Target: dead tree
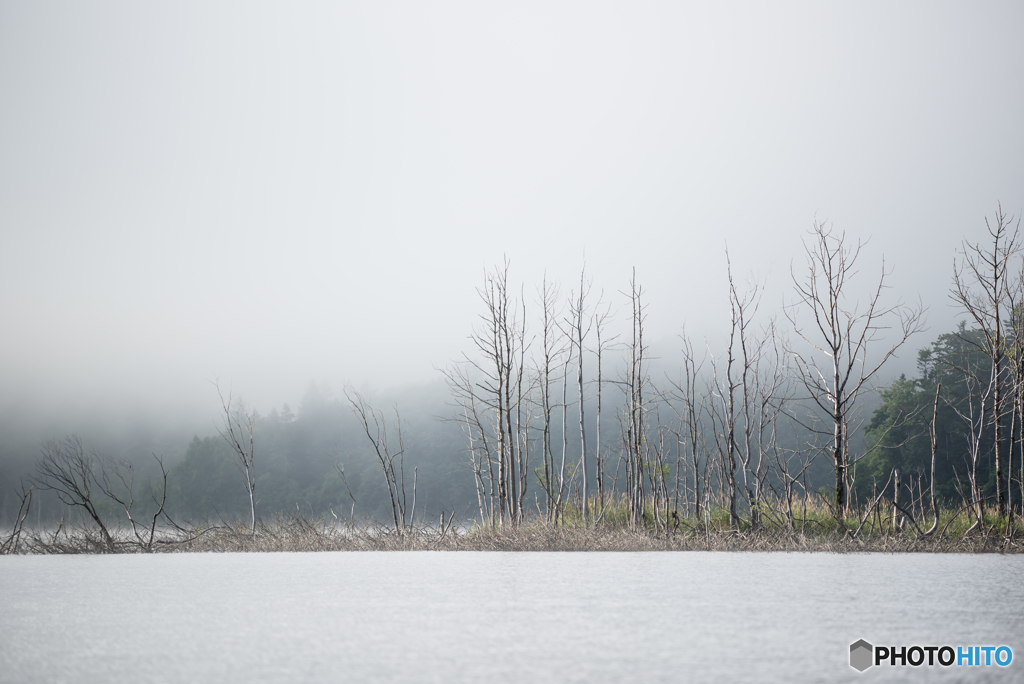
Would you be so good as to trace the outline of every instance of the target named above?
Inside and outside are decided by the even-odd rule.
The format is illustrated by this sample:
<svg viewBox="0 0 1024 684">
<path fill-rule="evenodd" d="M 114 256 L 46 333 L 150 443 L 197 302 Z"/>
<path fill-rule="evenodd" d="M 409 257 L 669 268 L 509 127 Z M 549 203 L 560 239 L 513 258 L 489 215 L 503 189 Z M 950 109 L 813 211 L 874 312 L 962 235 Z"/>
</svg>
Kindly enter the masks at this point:
<svg viewBox="0 0 1024 684">
<path fill-rule="evenodd" d="M 222 405 L 223 415 L 223 424 L 219 431 L 220 435 L 230 445 L 235 457 L 234 462 L 244 480 L 247 494 L 250 502 L 251 520 L 251 533 L 255 537 L 256 528 L 255 495 L 256 478 L 255 469 L 254 434 L 259 418 L 255 409 L 248 409 L 240 399 L 235 399 L 230 389 L 225 399 L 218 382 L 214 382 Z"/>
<path fill-rule="evenodd" d="M 938 410 L 939 400 L 941 388 L 941 381 L 936 384 L 936 391 L 933 406 L 933 414 L 932 419 L 929 425 L 929 431 L 931 455 L 930 486 L 930 499 L 934 517 L 933 524 L 926 534 L 930 536 L 937 530 L 939 522 L 939 504 L 935 492 L 935 483 L 936 459 L 938 447 L 937 434 Z M 925 519 L 922 514 L 922 521 Z"/>
<path fill-rule="evenodd" d="M 595 475 L 598 492 L 597 497 L 600 510 L 605 508 L 605 466 L 602 454 L 601 429 L 602 392 L 603 385 L 602 368 L 602 356 L 614 343 L 617 336 L 602 338 L 602 334 L 611 315 L 611 304 L 607 308 L 599 311 L 593 315 L 593 322 L 597 343 L 595 350 L 597 370 L 596 389 L 596 438 L 595 455 Z"/>
<path fill-rule="evenodd" d="M 899 469 L 898 468 L 893 471 L 894 488 L 893 493 L 892 531 L 902 530 L 905 520 L 901 514 L 900 499 L 900 490 L 902 485 L 902 481 Z"/>
<path fill-rule="evenodd" d="M 751 527 L 757 529 L 760 523 L 761 507 L 764 498 L 766 482 L 770 473 L 772 463 L 779 460 L 773 457 L 780 451 L 779 436 L 780 428 L 786 417 L 785 410 L 791 399 L 791 370 L 774 322 L 770 321 L 756 341 L 757 355 L 751 370 L 751 380 L 748 385 L 749 399 L 745 400 L 745 411 L 749 411 L 744 433 L 746 441 L 743 461 L 745 482 L 750 510 Z M 749 473 L 752 480 L 748 483 L 745 476 Z"/>
<path fill-rule="evenodd" d="M 112 467 L 101 464 L 100 469 L 99 487 L 106 496 L 120 506 L 124 513 L 140 548 L 146 552 L 152 552 L 157 522 L 162 515 L 166 517 L 165 510 L 168 474 L 161 458 L 153 454 L 161 473 L 161 484 L 159 501 L 154 494 L 153 501 L 157 507 L 151 518 L 147 529 L 132 515 L 135 502 L 134 481 L 134 466 L 129 460 L 122 460 Z M 116 483 L 121 483 L 119 488 Z"/>
<path fill-rule="evenodd" d="M 468 442 L 471 470 L 476 488 L 481 525 L 488 524 L 493 525 L 497 524 L 497 488 L 496 465 L 492 443 L 493 430 L 489 427 L 483 412 L 483 405 L 478 399 L 475 392 L 476 385 L 469 373 L 471 369 L 463 364 L 451 364 L 444 372 L 446 383 L 455 402 L 455 414 L 450 420 L 458 425 Z"/>
<path fill-rule="evenodd" d="M 704 435 L 703 418 L 709 393 L 701 390 L 699 386 L 702 376 L 702 369 L 707 357 L 697 360 L 691 342 L 684 332 L 680 337 L 682 343 L 683 365 L 681 376 L 678 381 L 671 381 L 672 387 L 668 402 L 675 412 L 680 426 L 680 440 L 685 446 L 690 465 L 689 469 L 693 474 L 693 517 L 699 520 L 702 514 L 701 507 L 707 488 L 707 469 L 708 465 Z M 689 487 L 684 478 L 684 491 Z"/>
<path fill-rule="evenodd" d="M 404 483 L 404 442 L 401 424 L 401 416 L 395 407 L 395 428 L 391 431 L 398 443 L 396 451 L 389 439 L 389 430 L 383 414 L 372 407 L 359 392 L 345 388 L 344 393 L 361 424 L 382 469 L 388 490 L 392 510 L 395 533 L 400 536 L 412 528 L 415 509 L 415 472 L 414 476 L 412 516 L 406 517 L 407 498 Z"/>
<path fill-rule="evenodd" d="M 650 379 L 647 369 L 647 350 L 643 337 L 644 325 L 646 321 L 646 306 L 643 302 L 643 290 L 637 281 L 634 268 L 628 294 L 631 307 L 631 338 L 624 378 L 621 382 L 625 396 L 623 415 L 623 433 L 626 465 L 627 499 L 631 527 L 638 528 L 643 524 L 645 509 L 644 471 L 647 465 L 647 414 L 649 410 L 648 402 L 653 393 L 650 389 Z"/>
<path fill-rule="evenodd" d="M 32 496 L 34 489 L 33 484 L 26 487 L 23 482 L 18 490 L 16 490 L 16 495 L 19 500 L 19 505 L 14 524 L 8 536 L 0 542 L 0 555 L 9 554 L 16 554 L 20 551 L 21 539 L 25 522 L 29 514 L 31 508 Z"/>
<path fill-rule="evenodd" d="M 984 500 L 979 473 L 979 465 L 981 461 L 983 437 L 988 421 L 987 409 L 996 384 L 995 365 L 990 365 L 987 379 L 979 375 L 968 354 L 966 360 L 957 367 L 964 376 L 967 394 L 963 403 L 946 402 L 967 425 L 967 455 L 969 459 L 967 463 L 971 503 L 974 508 L 976 521 L 967 533 L 973 532 L 984 524 Z"/>
<path fill-rule="evenodd" d="M 710 363 L 719 401 L 710 406 L 713 426 L 721 430 L 717 443 L 722 465 L 730 516 L 730 524 L 733 529 L 739 529 L 740 519 L 737 505 L 738 465 L 744 481 L 744 490 L 747 490 L 747 471 L 750 465 L 753 422 L 754 381 L 763 343 L 752 338 L 750 328 L 760 300 L 760 288 L 755 282 L 741 294 L 737 289 L 731 270 L 731 262 L 726 249 L 726 257 L 730 311 L 730 324 L 729 335 L 721 378 L 719 374 L 719 364 L 713 357 Z"/>
<path fill-rule="evenodd" d="M 523 518 L 529 470 L 528 429 L 528 415 L 523 415 L 530 388 L 525 377 L 525 357 L 527 349 L 525 303 L 510 292 L 508 284 L 508 264 L 507 259 L 503 266 L 485 274 L 484 285 L 476 291 L 486 308 L 470 339 L 480 356 L 463 355 L 463 361 L 449 367 L 445 372 L 448 384 L 459 407 L 454 418 L 461 421 L 471 413 L 477 417 L 467 427 L 474 441 L 478 439 L 489 444 L 488 461 L 497 467 L 492 480 L 496 492 L 495 511 L 498 524 L 518 525 Z"/>
<path fill-rule="evenodd" d="M 580 276 L 580 288 L 578 293 L 571 291 L 569 301 L 569 317 L 565 320 L 571 347 L 575 350 L 577 361 L 577 380 L 579 431 L 580 437 L 580 467 L 582 498 L 582 512 L 584 525 L 589 524 L 588 478 L 584 402 L 584 344 L 593 324 L 586 308 L 586 301 L 592 286 L 585 280 L 585 265 Z"/>
<path fill-rule="evenodd" d="M 847 245 L 845 233 L 838 233 L 824 223 L 815 222 L 809 243 L 805 241 L 806 270 L 799 278 L 795 270 L 791 271 L 797 301 L 784 309 L 797 337 L 812 348 L 811 352 L 790 350 L 808 397 L 829 417 L 833 429 L 830 452 L 835 471 L 835 512 L 837 519 L 842 520 L 848 510 L 847 481 L 847 434 L 848 414 L 855 406 L 862 392 L 888 359 L 915 333 L 923 329 L 923 306 L 906 306 L 901 301 L 887 307 L 881 302 L 886 277 L 892 272 L 883 264 L 877 283 L 865 306 L 848 303 L 849 291 L 862 244 Z M 868 359 L 869 346 L 881 338 L 883 331 L 891 329 L 895 334 L 886 337 L 883 352 Z M 824 356 L 827 363 L 819 364 L 818 355 Z"/>
<path fill-rule="evenodd" d="M 567 483 L 566 476 L 566 461 L 568 449 L 567 424 L 567 413 L 568 409 L 567 390 L 569 367 L 572 361 L 572 347 L 570 346 L 563 365 L 561 378 L 562 382 L 562 400 L 560 404 L 561 412 L 561 457 L 558 472 L 558 486 L 555 504 L 555 523 L 563 521 L 562 515 Z"/>
<path fill-rule="evenodd" d="M 739 518 L 736 502 L 736 456 L 735 431 L 736 427 L 735 398 L 736 384 L 731 376 L 733 358 L 730 352 L 726 358 L 724 371 L 721 376 L 717 359 L 711 358 L 713 391 L 712 399 L 707 408 L 711 431 L 714 436 L 714 448 L 717 452 L 717 458 L 720 476 L 719 492 L 728 504 L 730 528 L 737 529 L 739 525 Z"/>
<path fill-rule="evenodd" d="M 994 431 L 994 462 L 996 473 L 997 514 L 1001 517 L 1007 516 L 1006 495 L 1006 479 L 1003 467 L 1003 417 L 1005 413 L 1003 388 L 1004 380 L 1006 341 L 1003 316 L 1009 313 L 1007 303 L 1010 292 L 1009 268 L 1011 258 L 1020 250 L 1019 220 L 1014 226 L 1013 217 L 1007 217 L 999 204 L 993 221 L 985 220 L 990 239 L 989 246 L 963 241 L 959 262 L 954 262 L 953 285 L 950 297 L 960 309 L 969 315 L 984 337 L 984 345 L 979 345 L 967 336 L 961 336 L 967 344 L 977 346 L 990 360 L 993 366 L 994 380 L 991 419 Z"/>
<path fill-rule="evenodd" d="M 105 550 L 109 552 L 116 552 L 115 542 L 100 512 L 98 496 L 93 487 L 97 484 L 98 456 L 94 454 L 87 454 L 80 438 L 72 435 L 58 441 L 49 441 L 43 445 L 41 458 L 37 465 L 34 483 L 41 490 L 53 491 L 61 502 L 66 506 L 83 511 L 95 524 L 100 532 Z"/>
<path fill-rule="evenodd" d="M 1008 527 L 1013 531 L 1013 519 L 1015 512 L 1012 499 L 1013 495 L 1013 462 L 1014 448 L 1016 444 L 1019 468 L 1018 481 L 1020 502 L 1024 506 L 1024 259 L 1020 270 L 1010 289 L 1008 304 L 1010 328 L 1007 356 L 1011 389 L 1011 417 L 1010 436 L 1007 461 L 1008 484 L 1007 493 L 1007 510 L 1010 517 Z"/>
<path fill-rule="evenodd" d="M 545 273 L 539 295 L 541 314 L 541 344 L 539 366 L 536 371 L 537 381 L 541 396 L 542 444 L 543 471 L 540 477 L 545 491 L 546 515 L 548 521 L 553 523 L 556 501 L 556 492 L 553 481 L 555 469 L 551 440 L 553 402 L 551 396 L 552 373 L 564 351 L 556 322 L 559 312 L 555 309 L 560 298 L 557 286 L 548 281 Z"/>
</svg>

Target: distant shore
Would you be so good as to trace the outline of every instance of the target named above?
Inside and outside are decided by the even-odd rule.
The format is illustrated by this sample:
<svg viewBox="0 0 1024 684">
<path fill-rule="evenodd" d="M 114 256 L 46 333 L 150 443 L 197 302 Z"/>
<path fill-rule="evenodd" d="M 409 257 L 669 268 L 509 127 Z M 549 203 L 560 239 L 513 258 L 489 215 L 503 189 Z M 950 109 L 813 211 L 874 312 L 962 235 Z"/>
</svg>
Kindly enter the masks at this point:
<svg viewBox="0 0 1024 684">
<path fill-rule="evenodd" d="M 674 530 L 642 528 L 634 529 L 619 525 L 553 525 L 540 520 L 528 521 L 519 525 L 458 527 L 454 524 L 412 527 L 399 532 L 375 522 L 341 523 L 307 519 L 300 516 L 279 516 L 270 522 L 257 524 L 254 534 L 249 525 L 238 522 L 198 525 L 156 530 L 152 538 L 132 533 L 131 527 L 117 529 L 109 542 L 88 527 L 22 531 L 20 537 L 7 545 L 6 554 L 59 554 L 249 552 L 397 551 L 614 552 L 693 551 L 749 552 L 890 553 L 1021 553 L 1024 549 L 1021 532 L 1015 527 L 1006 534 L 993 528 L 964 533 L 923 534 L 901 530 L 863 532 L 829 530 L 819 525 L 795 529 L 732 530 L 711 526 L 681 526 Z"/>
</svg>

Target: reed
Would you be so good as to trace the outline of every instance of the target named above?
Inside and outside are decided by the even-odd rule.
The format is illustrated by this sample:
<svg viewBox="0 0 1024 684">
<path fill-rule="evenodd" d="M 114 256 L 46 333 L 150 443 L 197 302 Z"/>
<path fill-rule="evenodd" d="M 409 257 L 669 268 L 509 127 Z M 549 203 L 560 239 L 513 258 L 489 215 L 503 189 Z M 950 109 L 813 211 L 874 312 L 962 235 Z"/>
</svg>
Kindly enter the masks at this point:
<svg viewBox="0 0 1024 684">
<path fill-rule="evenodd" d="M 29 554 L 241 552 L 401 551 L 690 551 L 811 552 L 1020 553 L 1023 533 L 1020 522 L 990 517 L 983 526 L 974 527 L 975 519 L 969 510 L 941 510 L 934 532 L 928 534 L 919 520 L 912 523 L 892 514 L 891 506 L 855 513 L 839 524 L 826 503 L 810 498 L 793 507 L 793 516 L 767 506 L 755 517 L 759 524 L 753 527 L 748 516 L 738 528 L 731 528 L 729 511 L 723 501 L 703 508 L 700 518 L 671 511 L 657 518 L 649 512 L 640 525 L 630 526 L 626 501 L 615 499 L 600 509 L 598 523 L 584 524 L 580 505 L 568 504 L 557 526 L 539 516 L 514 527 L 473 523 L 459 524 L 453 516 L 431 524 L 416 524 L 401 532 L 375 521 L 341 520 L 332 516 L 314 517 L 297 512 L 258 522 L 254 533 L 250 521 L 204 522 L 158 529 L 152 545 L 141 544 L 128 528 L 111 528 L 112 545 L 87 524 L 61 525 L 55 530 L 22 530 L 17 544 L 10 545 L 6 553 Z"/>
</svg>

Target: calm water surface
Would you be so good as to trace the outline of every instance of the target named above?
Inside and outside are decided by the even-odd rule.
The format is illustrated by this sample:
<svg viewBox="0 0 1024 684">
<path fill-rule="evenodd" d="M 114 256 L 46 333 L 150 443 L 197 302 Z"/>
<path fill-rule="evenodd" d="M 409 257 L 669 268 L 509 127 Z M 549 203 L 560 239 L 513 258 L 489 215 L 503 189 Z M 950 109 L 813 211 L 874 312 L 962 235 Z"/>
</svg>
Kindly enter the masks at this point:
<svg viewBox="0 0 1024 684">
<path fill-rule="evenodd" d="M 521 682 L 1024 681 L 1024 557 L 945 555 L 873 555 L 706 553 L 393 553 L 195 554 L 144 556 L 0 557 L 0 682 Z M 861 674 L 848 667 L 848 645 L 861 637 L 874 644 L 1010 645 L 1015 655 L 1008 668 L 873 668 Z"/>
</svg>

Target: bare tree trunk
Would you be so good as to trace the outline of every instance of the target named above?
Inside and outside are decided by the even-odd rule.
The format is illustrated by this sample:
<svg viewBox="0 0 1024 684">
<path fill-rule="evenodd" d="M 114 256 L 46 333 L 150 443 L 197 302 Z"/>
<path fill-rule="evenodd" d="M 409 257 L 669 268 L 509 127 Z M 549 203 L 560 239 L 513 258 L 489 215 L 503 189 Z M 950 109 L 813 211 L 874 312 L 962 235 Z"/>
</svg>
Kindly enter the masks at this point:
<svg viewBox="0 0 1024 684">
<path fill-rule="evenodd" d="M 585 426 L 584 389 L 584 343 L 592 324 L 591 320 L 586 314 L 586 300 L 591 286 L 585 281 L 585 264 L 580 277 L 580 290 L 578 294 L 572 293 L 569 306 L 570 318 L 568 322 L 571 333 L 571 343 L 576 348 L 577 362 L 578 416 L 579 420 L 582 513 L 584 526 L 589 524 L 589 506 L 587 456 L 587 448 Z"/>
<path fill-rule="evenodd" d="M 565 469 L 567 450 L 567 388 L 568 366 L 572 359 L 570 350 L 569 356 L 566 359 L 562 375 L 561 431 L 562 435 L 561 456 L 561 461 L 558 478 L 558 494 L 556 502 L 556 522 L 565 522 L 562 518 L 562 509 L 564 501 L 565 491 Z"/>
<path fill-rule="evenodd" d="M 815 222 L 810 246 L 805 243 L 807 262 L 807 279 L 793 278 L 798 304 L 809 318 L 806 324 L 814 331 L 813 335 L 804 331 L 805 322 L 800 319 L 801 312 L 792 305 L 785 311 L 798 337 L 830 361 L 828 370 L 819 368 L 814 352 L 805 355 L 791 349 L 809 397 L 823 413 L 829 415 L 833 425 L 831 455 L 835 470 L 835 513 L 837 521 L 843 525 L 848 508 L 846 427 L 849 413 L 855 406 L 861 391 L 888 359 L 915 333 L 923 328 L 923 306 L 907 307 L 900 303 L 887 308 L 882 307 L 880 299 L 888 272 L 883 261 L 881 276 L 865 309 L 846 305 L 847 279 L 853 276 L 861 245 L 851 248 L 845 244 L 845 234 L 833 232 L 832 228 Z M 890 317 L 898 320 L 896 341 L 887 338 L 888 345 L 882 357 L 869 366 L 866 357 L 869 345 L 886 326 L 882 320 Z"/>
<path fill-rule="evenodd" d="M 354 413 L 360 421 L 382 469 L 388 490 L 392 509 L 395 533 L 402 536 L 407 532 L 406 513 L 406 494 L 404 484 L 404 440 L 402 434 L 400 415 L 396 407 L 395 412 L 396 427 L 394 431 L 399 444 L 397 453 L 391 448 L 388 438 L 388 427 L 382 413 L 374 410 L 361 394 L 346 388 L 345 393 Z M 397 457 L 399 464 L 397 471 L 394 464 Z M 371 420 L 374 425 L 370 426 Z"/>
<path fill-rule="evenodd" d="M 613 344 L 617 336 L 607 339 L 601 338 L 604 328 L 611 314 L 611 307 L 609 303 L 608 307 L 594 315 L 593 324 L 597 339 L 596 355 L 597 371 L 596 439 L 595 460 L 596 481 L 597 485 L 599 506 L 601 510 L 605 510 L 605 465 L 602 453 L 601 423 L 603 379 L 602 372 L 602 353 Z M 596 308 L 600 309 L 600 298 Z"/>
<path fill-rule="evenodd" d="M 1001 517 L 1006 517 L 1006 476 L 1003 469 L 1002 441 L 1003 394 L 1002 390 L 1005 341 L 1002 326 L 1002 309 L 1010 295 L 1008 276 L 1009 260 L 1020 250 L 1019 220 L 1013 227 L 1013 218 L 1005 215 L 999 205 L 993 222 L 984 219 L 993 245 L 990 251 L 979 243 L 964 242 L 961 251 L 962 258 L 959 264 L 955 264 L 951 297 L 960 308 L 970 315 L 985 337 L 986 345 L 982 351 L 990 358 L 995 378 L 993 393 L 994 463 L 996 472 L 997 514 Z M 970 280 L 981 292 L 975 291 Z M 970 345 L 974 342 L 964 338 Z"/>
<path fill-rule="evenodd" d="M 13 526 L 7 537 L 0 544 L 0 555 L 9 554 L 17 554 L 20 548 L 21 538 L 23 530 L 24 524 L 29 514 L 31 508 L 32 494 L 34 490 L 34 486 L 30 485 L 27 490 L 23 482 L 19 489 L 15 491 L 19 501 L 19 505 Z"/>
<path fill-rule="evenodd" d="M 631 282 L 630 296 L 632 307 L 632 338 L 628 371 L 628 376 L 624 384 L 627 391 L 627 420 L 626 439 L 628 496 L 631 527 L 638 528 L 643 524 L 645 509 L 645 495 L 643 477 L 645 466 L 645 442 L 646 434 L 644 388 L 648 381 L 644 359 L 646 349 L 643 340 L 643 327 L 646 315 L 642 299 L 642 288 L 636 283 L 635 268 Z"/>
<path fill-rule="evenodd" d="M 699 381 L 704 360 L 697 362 L 694 355 L 692 345 L 687 336 L 682 334 L 683 370 L 683 377 L 675 387 L 676 395 L 681 401 L 681 411 L 680 420 L 686 432 L 686 441 L 689 446 L 694 492 L 693 514 L 695 519 L 701 519 L 701 507 L 703 499 L 702 486 L 705 482 L 707 474 L 707 461 L 704 451 L 703 429 L 701 417 L 705 409 L 706 397 L 698 393 L 697 385 Z"/>
<path fill-rule="evenodd" d="M 556 313 L 553 307 L 558 298 L 557 289 L 547 281 L 545 274 L 540 295 L 542 318 L 542 363 L 540 384 L 542 407 L 543 430 L 542 439 L 542 452 L 544 464 L 544 484 L 546 499 L 546 514 L 549 523 L 554 523 L 556 500 L 554 484 L 554 458 L 551 446 L 552 407 L 550 386 L 551 382 L 551 367 L 559 353 L 554 338 Z"/>
<path fill-rule="evenodd" d="M 256 482 L 254 463 L 254 431 L 259 419 L 255 410 L 248 410 L 240 400 L 235 406 L 231 390 L 225 399 L 217 382 L 214 382 L 224 411 L 223 426 L 219 433 L 232 449 L 235 455 L 235 464 L 243 476 L 250 503 L 251 517 L 251 533 L 255 538 L 256 526 L 255 501 L 254 493 Z"/>
<path fill-rule="evenodd" d="M 522 407 L 525 358 L 525 304 L 515 299 L 509 292 L 508 275 L 509 265 L 507 259 L 503 266 L 485 274 L 484 285 L 476 291 L 485 308 L 480 327 L 475 329 L 471 340 L 482 358 L 477 362 L 464 354 L 464 362 L 448 368 L 446 372 L 450 389 L 463 406 L 478 399 L 490 418 L 478 421 L 481 435 L 491 431 L 491 441 L 494 451 L 487 450 L 489 468 L 497 467 L 497 473 L 492 475 L 492 495 L 496 492 L 492 513 L 496 511 L 498 524 L 518 525 L 522 519 L 527 480 L 528 454 L 520 452 L 524 433 Z M 469 370 L 462 370 L 464 364 Z"/>
<path fill-rule="evenodd" d="M 761 287 L 755 283 L 750 283 L 741 296 L 735 285 L 728 250 L 726 248 L 726 258 L 730 308 L 730 331 L 727 355 L 725 394 L 727 398 L 726 413 L 724 423 L 727 429 L 727 459 L 731 526 L 737 530 L 741 524 L 737 506 L 737 451 L 741 459 L 744 492 L 748 494 L 752 527 L 756 527 L 756 513 L 755 494 L 748 486 L 747 474 L 751 471 L 752 447 L 752 433 L 756 426 L 752 412 L 757 393 L 761 388 L 758 368 L 765 344 L 764 340 L 753 339 L 748 329 L 758 309 Z M 737 443 L 737 422 L 742 419 L 742 451 Z M 733 368 L 738 360 L 740 368 L 739 377 L 735 377 Z M 734 349 L 738 343 L 740 353 L 739 360 L 735 356 Z M 737 410 L 736 390 L 740 391 L 739 406 Z M 756 481 L 758 475 L 751 473 Z"/>
<path fill-rule="evenodd" d="M 596 435 L 595 458 L 595 473 L 598 492 L 598 506 L 600 510 L 604 509 L 605 502 L 604 497 L 604 466 L 601 453 L 601 436 L 602 384 L 602 349 L 601 330 L 602 318 L 595 315 L 597 342 L 597 385 L 596 408 Z"/>
<path fill-rule="evenodd" d="M 579 356 L 580 362 L 577 380 L 579 403 L 579 425 L 581 444 L 580 450 L 581 476 L 581 488 L 583 521 L 585 526 L 589 524 L 590 515 L 589 510 L 588 475 L 587 469 L 586 446 L 586 438 L 584 418 L 584 407 L 582 353 Z"/>
<path fill-rule="evenodd" d="M 730 525 L 734 530 L 739 528 L 739 516 L 737 511 L 736 500 L 736 424 L 735 394 L 737 385 L 732 376 L 734 360 L 733 348 L 736 325 L 735 312 L 733 307 L 733 325 L 731 326 L 729 344 L 727 351 L 726 378 L 726 414 L 724 418 L 724 426 L 726 430 L 725 441 L 725 452 L 726 456 L 724 464 L 728 487 L 727 495 L 729 504 Z"/>
<path fill-rule="evenodd" d="M 903 529 L 903 519 L 899 509 L 900 491 L 902 483 L 899 470 L 895 468 L 893 472 L 894 486 L 892 520 L 892 528 L 894 531 Z"/>
<path fill-rule="evenodd" d="M 987 405 L 995 382 L 994 365 L 990 370 L 990 376 L 984 392 L 980 388 L 982 383 L 968 360 L 963 369 L 967 386 L 966 407 L 961 408 L 954 404 L 949 404 L 968 426 L 968 444 L 970 460 L 967 474 L 971 490 L 971 502 L 974 508 L 976 520 L 968 533 L 972 532 L 984 524 L 984 502 L 978 469 L 981 460 L 983 435 L 987 422 Z M 974 408 L 977 399 L 977 410 Z"/>
</svg>

